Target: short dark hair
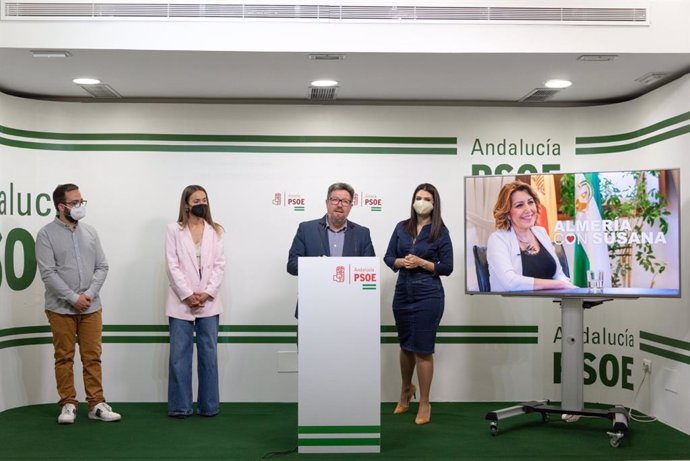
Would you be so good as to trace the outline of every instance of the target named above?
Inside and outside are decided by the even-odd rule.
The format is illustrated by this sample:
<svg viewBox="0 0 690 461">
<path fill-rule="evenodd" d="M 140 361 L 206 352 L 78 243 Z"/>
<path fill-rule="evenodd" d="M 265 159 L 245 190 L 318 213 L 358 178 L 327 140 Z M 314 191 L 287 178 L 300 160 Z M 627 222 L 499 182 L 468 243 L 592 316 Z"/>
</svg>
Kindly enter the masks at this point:
<svg viewBox="0 0 690 461">
<path fill-rule="evenodd" d="M 64 204 L 66 197 L 66 193 L 72 191 L 80 189 L 77 185 L 70 183 L 66 184 L 61 184 L 57 186 L 52 195 L 53 201 L 55 208 L 57 214 L 58 212 L 58 204 Z"/>
<path fill-rule="evenodd" d="M 348 184 L 343 182 L 337 182 L 329 186 L 326 199 L 328 200 L 333 192 L 337 190 L 343 190 L 347 191 L 350 195 L 350 199 L 353 200 L 354 198 L 354 188 Z"/>
</svg>

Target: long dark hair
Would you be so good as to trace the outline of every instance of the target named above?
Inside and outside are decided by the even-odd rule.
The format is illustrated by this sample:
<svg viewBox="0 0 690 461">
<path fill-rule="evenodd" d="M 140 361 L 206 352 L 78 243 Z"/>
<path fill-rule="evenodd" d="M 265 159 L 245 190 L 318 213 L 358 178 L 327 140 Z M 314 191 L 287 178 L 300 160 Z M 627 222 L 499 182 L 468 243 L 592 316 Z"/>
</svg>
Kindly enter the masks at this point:
<svg viewBox="0 0 690 461">
<path fill-rule="evenodd" d="M 189 218 L 189 209 L 188 200 L 192 194 L 198 191 L 202 191 L 205 193 L 207 201 L 207 211 L 204 217 L 204 220 L 215 229 L 218 234 L 222 234 L 223 228 L 220 224 L 213 222 L 210 205 L 210 200 L 206 191 L 201 185 L 190 185 L 185 187 L 181 195 L 179 213 L 177 221 L 181 228 L 187 226 Z"/>
<path fill-rule="evenodd" d="M 417 228 L 418 222 L 416 213 L 413 206 L 417 192 L 421 190 L 428 192 L 432 195 L 433 201 L 433 209 L 431 213 L 431 227 L 429 240 L 433 241 L 437 239 L 444 225 L 441 215 L 441 201 L 440 196 L 436 188 L 432 184 L 424 183 L 417 186 L 412 196 L 412 199 L 410 207 L 410 218 L 403 223 L 406 230 L 413 238 L 417 238 Z"/>
</svg>

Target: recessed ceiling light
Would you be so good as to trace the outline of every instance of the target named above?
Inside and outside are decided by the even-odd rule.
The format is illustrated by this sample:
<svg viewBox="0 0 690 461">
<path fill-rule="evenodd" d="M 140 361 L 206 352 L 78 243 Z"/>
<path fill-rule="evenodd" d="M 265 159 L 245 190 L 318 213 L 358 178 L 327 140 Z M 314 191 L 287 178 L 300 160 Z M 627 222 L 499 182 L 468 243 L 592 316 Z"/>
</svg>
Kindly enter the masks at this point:
<svg viewBox="0 0 690 461">
<path fill-rule="evenodd" d="M 33 57 L 38 58 L 66 58 L 71 56 L 70 52 L 66 50 L 30 50 Z"/>
<path fill-rule="evenodd" d="M 567 80 L 557 79 L 552 79 L 550 80 L 549 80 L 544 83 L 545 87 L 555 89 L 561 89 L 570 87 L 572 84 L 572 82 Z"/>
<path fill-rule="evenodd" d="M 338 82 L 334 80 L 326 79 L 323 79 L 319 80 L 315 80 L 310 83 L 311 86 L 316 87 L 333 87 L 338 85 Z"/>
<path fill-rule="evenodd" d="M 77 78 L 73 79 L 73 83 L 77 84 L 78 85 L 94 85 L 99 84 L 102 82 L 100 80 L 93 78 L 88 78 L 85 77 L 81 78 Z"/>
</svg>

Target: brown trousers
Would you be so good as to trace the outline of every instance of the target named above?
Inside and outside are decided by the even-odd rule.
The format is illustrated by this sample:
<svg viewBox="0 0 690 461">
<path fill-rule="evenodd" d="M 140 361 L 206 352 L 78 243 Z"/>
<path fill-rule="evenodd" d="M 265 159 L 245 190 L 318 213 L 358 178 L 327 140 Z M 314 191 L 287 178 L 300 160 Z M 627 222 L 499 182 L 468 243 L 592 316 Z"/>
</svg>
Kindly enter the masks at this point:
<svg viewBox="0 0 690 461">
<path fill-rule="evenodd" d="M 77 405 L 76 390 L 74 384 L 74 375 L 73 368 L 76 345 L 78 344 L 83 370 L 83 378 L 87 402 L 90 410 L 98 404 L 105 401 L 103 394 L 102 381 L 101 355 L 102 349 L 102 310 L 89 314 L 67 315 L 46 311 L 47 316 L 51 327 L 53 339 L 57 390 L 60 398 L 59 405 L 70 403 Z"/>
</svg>

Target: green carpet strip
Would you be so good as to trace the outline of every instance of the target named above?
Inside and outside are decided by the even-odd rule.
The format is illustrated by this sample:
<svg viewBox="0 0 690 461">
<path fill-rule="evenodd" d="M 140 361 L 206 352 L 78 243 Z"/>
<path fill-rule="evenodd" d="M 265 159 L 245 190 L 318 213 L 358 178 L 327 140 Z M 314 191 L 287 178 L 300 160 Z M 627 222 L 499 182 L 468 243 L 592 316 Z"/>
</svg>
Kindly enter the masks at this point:
<svg viewBox="0 0 690 461">
<path fill-rule="evenodd" d="M 87 419 L 85 403 L 80 403 L 76 423 L 67 426 L 57 424 L 58 407 L 54 403 L 26 406 L 0 412 L 0 459 L 25 460 L 225 460 L 260 460 L 270 453 L 287 453 L 300 443 L 303 449 L 319 448 L 306 446 L 310 429 L 298 426 L 298 409 L 296 403 L 222 403 L 219 415 L 213 418 L 195 416 L 182 420 L 167 417 L 167 403 L 133 403 L 111 402 L 114 409 L 124 416 L 120 423 L 106 423 Z M 380 428 L 367 429 L 366 437 L 340 429 L 340 433 L 360 439 L 362 443 L 380 443 L 380 453 L 309 455 L 292 454 L 288 456 L 270 458 L 287 460 L 406 461 L 428 460 L 441 461 L 518 461 L 547 460 L 560 461 L 687 460 L 690 452 L 690 436 L 659 422 L 632 424 L 619 448 L 611 448 L 606 432 L 611 430 L 611 422 L 603 418 L 583 418 L 574 423 L 564 423 L 557 417 L 543 423 L 539 414 L 526 414 L 501 421 L 498 435 L 492 438 L 485 417 L 487 412 L 512 405 L 516 402 L 433 403 L 432 423 L 422 426 L 414 425 L 417 403 L 413 402 L 409 413 L 393 415 L 394 402 L 381 404 Z M 320 435 L 328 440 L 337 438 L 323 431 Z"/>
</svg>

